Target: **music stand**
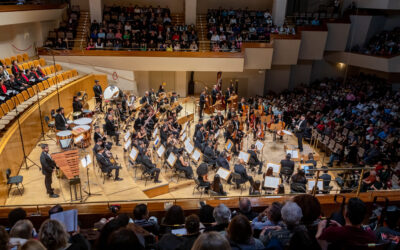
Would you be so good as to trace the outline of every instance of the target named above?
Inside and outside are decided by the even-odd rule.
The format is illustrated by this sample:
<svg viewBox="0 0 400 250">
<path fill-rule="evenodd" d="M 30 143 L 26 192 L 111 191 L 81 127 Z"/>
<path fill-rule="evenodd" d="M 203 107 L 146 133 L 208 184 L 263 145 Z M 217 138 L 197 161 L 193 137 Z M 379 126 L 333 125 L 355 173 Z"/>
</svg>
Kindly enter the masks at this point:
<svg viewBox="0 0 400 250">
<path fill-rule="evenodd" d="M 81 159 L 81 163 L 84 168 L 86 168 L 87 178 L 87 183 L 88 191 L 84 190 L 82 191 L 88 195 L 83 199 L 82 198 L 82 202 L 84 202 L 91 196 L 101 195 L 102 194 L 92 193 L 91 192 L 90 187 L 89 170 L 89 165 L 92 164 L 93 166 L 92 161 L 90 157 L 90 154 L 86 154 L 84 158 Z"/>
</svg>

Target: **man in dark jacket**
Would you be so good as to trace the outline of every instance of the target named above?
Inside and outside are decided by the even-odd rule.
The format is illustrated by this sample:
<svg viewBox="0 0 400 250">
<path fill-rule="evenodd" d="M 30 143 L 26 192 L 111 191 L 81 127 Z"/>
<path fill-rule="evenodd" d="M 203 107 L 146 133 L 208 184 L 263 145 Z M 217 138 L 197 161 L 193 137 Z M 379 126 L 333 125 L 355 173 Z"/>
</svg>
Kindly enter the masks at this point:
<svg viewBox="0 0 400 250">
<path fill-rule="evenodd" d="M 120 146 L 119 141 L 119 133 L 120 132 L 116 131 L 116 125 L 114 124 L 114 120 L 113 115 L 109 114 L 107 117 L 106 121 L 105 128 L 107 135 L 112 136 L 110 137 L 115 137 L 116 141 L 116 145 L 119 146 Z"/>
<path fill-rule="evenodd" d="M 57 109 L 57 115 L 55 117 L 55 126 L 57 130 L 61 130 L 61 131 L 65 130 L 70 129 L 66 119 L 64 115 L 64 108 L 60 107 L 61 108 Z"/>
<path fill-rule="evenodd" d="M 238 174 L 240 174 L 241 178 L 240 180 L 236 180 L 237 188 L 239 188 L 239 185 L 248 181 L 249 181 L 252 187 L 254 185 L 254 181 L 252 177 L 253 176 L 248 176 L 246 169 L 244 166 L 244 160 L 240 158 L 240 162 L 234 166 L 234 172 Z M 227 181 L 228 184 L 231 184 L 232 175 L 231 174 Z"/>
<path fill-rule="evenodd" d="M 40 161 L 42 168 L 42 172 L 44 176 L 45 174 L 45 185 L 47 193 L 48 194 L 50 198 L 57 198 L 60 196 L 56 194 L 55 195 L 54 190 L 51 186 L 52 182 L 52 173 L 55 167 L 56 168 L 57 168 L 56 163 L 52 159 L 49 153 L 49 149 L 47 144 L 42 144 L 41 147 L 42 148 L 42 152 L 40 157 Z"/>
<path fill-rule="evenodd" d="M 292 173 L 293 175 L 294 167 L 294 161 L 291 160 L 291 154 L 287 154 L 285 160 L 281 160 L 281 167 L 280 174 L 279 174 L 281 179 L 283 180 L 283 177 L 285 177 L 287 183 L 289 183 L 289 178 L 290 180 Z"/>
<path fill-rule="evenodd" d="M 216 162 L 218 167 L 220 167 L 224 168 L 228 170 L 230 170 L 230 168 L 228 160 L 226 158 L 226 152 L 222 152 L 219 157 L 218 157 Z"/>
<path fill-rule="evenodd" d="M 250 153 L 249 164 L 252 169 L 253 167 L 259 165 L 258 174 L 262 174 L 262 170 L 263 164 L 261 161 L 260 162 L 257 156 L 255 143 L 254 145 L 253 143 L 251 146 L 251 149 L 248 150 L 249 155 Z"/>
<path fill-rule="evenodd" d="M 299 121 L 297 122 L 295 132 L 296 136 L 298 139 L 298 148 L 301 153 L 303 150 L 303 146 L 302 141 L 307 125 L 307 121 L 305 119 L 305 115 L 301 115 L 301 117 Z"/>
<path fill-rule="evenodd" d="M 114 180 L 116 181 L 120 181 L 124 179 L 120 178 L 119 177 L 119 171 L 121 167 L 114 165 L 110 162 L 108 158 L 104 157 L 103 152 L 104 154 L 104 149 L 103 147 L 99 147 L 97 150 L 96 159 L 103 173 L 105 173 L 109 175 L 107 176 L 111 176 L 111 171 L 114 170 L 115 170 L 115 176 Z"/>
<path fill-rule="evenodd" d="M 159 179 L 160 169 L 156 167 L 156 165 L 152 163 L 151 159 L 150 158 L 150 154 L 151 148 L 148 148 L 145 154 L 143 155 L 141 160 L 142 164 L 146 167 L 146 171 L 150 173 L 154 179 L 154 183 L 160 183 L 162 182 L 157 179 Z"/>
<path fill-rule="evenodd" d="M 213 146 L 213 143 L 210 139 L 207 144 L 205 148 L 204 149 L 204 161 L 208 164 L 213 165 L 214 169 L 215 168 L 216 162 L 216 158 L 215 153 L 212 146 Z"/>
<path fill-rule="evenodd" d="M 101 111 L 103 110 L 102 107 L 102 101 L 103 93 L 102 88 L 99 83 L 99 80 L 95 80 L 95 84 L 93 88 L 94 93 L 96 102 L 96 105 L 99 105 Z"/>
</svg>

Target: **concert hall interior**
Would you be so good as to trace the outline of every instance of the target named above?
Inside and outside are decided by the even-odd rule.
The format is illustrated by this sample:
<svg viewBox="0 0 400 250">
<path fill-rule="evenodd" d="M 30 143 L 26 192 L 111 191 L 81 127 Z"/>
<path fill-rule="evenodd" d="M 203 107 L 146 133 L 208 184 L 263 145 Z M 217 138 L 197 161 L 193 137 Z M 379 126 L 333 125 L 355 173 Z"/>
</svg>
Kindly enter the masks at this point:
<svg viewBox="0 0 400 250">
<path fill-rule="evenodd" d="M 13 212 L 23 209 L 28 223 L 38 230 L 31 234 L 47 249 L 67 249 L 65 242 L 56 247 L 42 238 L 51 229 L 42 227 L 60 221 L 71 245 L 77 244 L 75 236 L 80 235 L 87 248 L 102 249 L 166 249 L 313 249 L 393 249 L 399 248 L 400 188 L 400 4 L 399 0 L 250 0 L 246 1 L 214 0 L 11 0 L 0 2 L 0 242 L 8 242 L 8 249 L 19 249 L 31 242 L 14 240 L 21 238 L 11 219 Z M 127 222 L 123 226 L 110 225 L 110 216 Z M 170 220 L 182 214 L 183 220 Z M 243 239 L 242 230 L 250 235 Z"/>
</svg>

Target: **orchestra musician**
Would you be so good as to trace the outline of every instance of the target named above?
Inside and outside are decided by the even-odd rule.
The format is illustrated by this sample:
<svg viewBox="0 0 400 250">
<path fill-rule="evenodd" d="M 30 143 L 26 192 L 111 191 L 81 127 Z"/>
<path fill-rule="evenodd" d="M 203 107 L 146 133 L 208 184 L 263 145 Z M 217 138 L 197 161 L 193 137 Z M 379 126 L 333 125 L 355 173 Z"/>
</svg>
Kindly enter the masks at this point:
<svg viewBox="0 0 400 250">
<path fill-rule="evenodd" d="M 295 132 L 296 136 L 298 139 L 298 148 L 301 153 L 303 150 L 303 146 L 302 142 L 303 136 L 307 126 L 307 123 L 305 119 L 305 114 L 301 115 L 300 119 L 297 123 L 295 127 Z"/>
<path fill-rule="evenodd" d="M 56 194 L 55 195 L 54 190 L 51 186 L 52 182 L 52 175 L 54 168 L 57 168 L 56 164 L 49 154 L 49 148 L 47 144 L 42 144 L 41 146 L 42 152 L 40 156 L 40 161 L 42 169 L 42 172 L 45 177 L 45 185 L 47 193 L 48 194 L 50 198 L 57 198 L 60 196 Z"/>
<path fill-rule="evenodd" d="M 241 100 L 238 104 L 238 111 L 241 116 L 242 116 L 242 115 L 244 109 L 245 104 L 246 106 L 245 99 L 246 98 L 241 98 Z"/>
<path fill-rule="evenodd" d="M 236 181 L 237 188 L 241 188 L 240 187 L 239 185 L 248 181 L 249 181 L 251 186 L 255 185 L 254 184 L 254 182 L 253 177 L 248 175 L 245 167 L 244 166 L 244 160 L 242 159 L 240 159 L 239 164 L 235 164 L 234 168 L 234 172 L 241 175 L 241 179 Z M 227 181 L 228 184 L 231 184 L 232 176 L 231 174 Z"/>
<path fill-rule="evenodd" d="M 253 167 L 259 165 L 258 174 L 262 174 L 262 170 L 263 164 L 261 161 L 260 162 L 257 156 L 257 150 L 255 144 L 252 144 L 250 149 L 247 151 L 250 155 L 249 162 L 250 167 L 253 168 Z"/>
<path fill-rule="evenodd" d="M 201 163 L 197 169 L 196 171 L 198 176 L 197 178 L 199 182 L 200 186 L 205 188 L 205 193 L 208 194 L 208 190 L 210 189 L 211 183 L 207 180 L 208 176 L 207 173 L 208 167 L 206 163 Z"/>
<path fill-rule="evenodd" d="M 78 96 L 74 96 L 73 99 L 73 112 L 82 112 L 83 108 L 83 106 L 81 102 L 80 101 Z"/>
<path fill-rule="evenodd" d="M 183 153 L 179 153 L 178 155 L 178 159 L 175 164 L 176 169 L 185 173 L 185 177 L 188 179 L 193 179 L 193 170 L 190 165 L 189 162 L 184 160 Z M 177 148 L 176 150 L 178 150 Z"/>
<path fill-rule="evenodd" d="M 151 148 L 147 148 L 146 152 L 142 157 L 141 161 L 144 166 L 146 167 L 146 171 L 153 176 L 151 177 L 154 178 L 154 183 L 162 183 L 159 180 L 160 169 L 156 167 L 156 166 L 151 160 Z"/>
<path fill-rule="evenodd" d="M 211 115 L 209 120 L 206 123 L 205 128 L 208 133 L 213 134 L 217 132 L 215 117 L 212 115 Z"/>
<path fill-rule="evenodd" d="M 213 148 L 213 142 L 210 140 L 209 140 L 206 145 L 204 149 L 204 153 L 203 154 L 204 158 L 204 162 L 205 162 L 210 165 L 212 165 L 215 170 L 216 162 L 217 158 L 215 152 Z"/>
<path fill-rule="evenodd" d="M 224 124 L 224 117 L 221 112 L 222 111 L 218 111 L 216 116 L 215 119 L 217 122 L 218 128 L 221 128 Z"/>
<path fill-rule="evenodd" d="M 109 114 L 106 119 L 105 128 L 107 135 L 112 136 L 110 137 L 115 137 L 117 147 L 118 146 L 122 146 L 119 143 L 119 132 L 117 130 L 117 126 L 115 124 L 114 118 L 112 114 Z"/>
<path fill-rule="evenodd" d="M 201 119 L 203 115 L 203 112 L 206 100 L 206 91 L 202 91 L 201 96 L 200 94 L 199 105 L 199 118 Z"/>
<path fill-rule="evenodd" d="M 145 122 L 144 113 L 141 111 L 140 110 L 138 117 L 135 121 L 134 123 L 134 127 L 135 131 L 139 131 L 140 130 L 143 125 L 144 127 Z"/>
<path fill-rule="evenodd" d="M 65 119 L 64 112 L 64 108 L 61 107 L 56 111 L 57 113 L 55 117 L 55 125 L 56 129 L 61 131 L 70 129 L 69 125 L 66 118 Z"/>
<path fill-rule="evenodd" d="M 224 168 L 225 169 L 230 170 L 229 162 L 228 162 L 227 158 L 227 154 L 224 150 L 219 156 L 216 161 L 217 166 L 220 167 Z"/>
<path fill-rule="evenodd" d="M 222 72 L 218 72 L 217 74 L 216 89 L 218 92 L 222 91 Z"/>
<path fill-rule="evenodd" d="M 165 93 L 165 90 L 163 85 L 160 85 L 156 95 L 158 96 L 162 93 Z"/>
<path fill-rule="evenodd" d="M 121 181 L 124 179 L 119 177 L 119 172 L 121 168 L 121 167 L 111 163 L 109 159 L 103 155 L 104 153 L 104 149 L 103 147 L 99 147 L 97 150 L 96 159 L 99 164 L 101 169 L 103 173 L 106 173 L 108 177 L 111 177 L 111 174 L 112 170 L 115 170 L 115 176 L 114 181 Z"/>
<path fill-rule="evenodd" d="M 102 113 L 103 111 L 102 105 L 102 101 L 103 93 L 102 88 L 99 83 L 99 80 L 95 80 L 95 84 L 93 88 L 94 93 L 96 102 L 96 107 L 98 104 Z"/>
<path fill-rule="evenodd" d="M 283 123 L 283 120 L 281 112 L 280 114 L 279 112 L 277 116 L 275 116 L 274 124 L 280 124 L 282 127 Z M 276 135 L 279 134 L 280 136 L 279 140 L 280 139 L 281 141 L 283 137 L 282 132 L 282 130 L 285 128 L 281 127 L 280 130 L 274 131 L 273 136 L 273 141 L 276 141 Z"/>
<path fill-rule="evenodd" d="M 197 133 L 197 131 L 201 128 L 199 127 L 203 127 L 203 120 L 201 118 L 197 121 L 199 122 L 195 125 L 194 136 L 195 137 Z"/>
<path fill-rule="evenodd" d="M 215 85 L 214 85 L 211 93 L 212 101 L 213 106 L 215 104 L 217 99 L 217 94 L 220 92 L 217 90 L 217 86 Z"/>
<path fill-rule="evenodd" d="M 122 103 L 118 103 L 117 106 L 117 115 L 120 119 L 121 121 L 125 121 L 126 119 L 126 109 L 124 110 Z"/>
<path fill-rule="evenodd" d="M 281 179 L 284 181 L 284 177 L 287 183 L 289 183 L 289 181 L 294 171 L 294 167 L 295 165 L 294 161 L 291 160 L 291 153 L 287 154 L 285 159 L 283 160 L 281 160 L 281 169 L 279 174 Z"/>
<path fill-rule="evenodd" d="M 198 130 L 195 136 L 195 142 L 194 140 L 195 146 L 195 147 L 199 148 L 202 152 L 204 140 L 204 126 L 201 126 Z"/>
<path fill-rule="evenodd" d="M 100 141 L 104 142 L 106 141 L 106 137 L 101 134 L 100 132 L 100 128 L 99 126 L 95 126 L 94 131 L 94 141 L 97 142 L 98 140 L 102 140 Z"/>
<path fill-rule="evenodd" d="M 148 104 L 152 105 L 153 102 L 151 96 L 149 95 L 149 91 L 146 91 L 144 96 L 141 98 L 140 103 L 141 104 L 147 103 Z"/>
</svg>

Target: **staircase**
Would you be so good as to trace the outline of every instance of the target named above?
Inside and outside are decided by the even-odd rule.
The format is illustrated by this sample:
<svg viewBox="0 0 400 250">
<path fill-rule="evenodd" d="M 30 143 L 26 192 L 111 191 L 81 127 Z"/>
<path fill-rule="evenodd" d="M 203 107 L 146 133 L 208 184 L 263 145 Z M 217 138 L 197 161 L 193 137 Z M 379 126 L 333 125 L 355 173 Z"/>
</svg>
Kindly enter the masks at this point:
<svg viewBox="0 0 400 250">
<path fill-rule="evenodd" d="M 197 24 L 197 32 L 199 39 L 199 51 L 210 51 L 210 41 L 207 37 L 208 30 L 207 25 L 208 21 L 207 20 L 207 15 L 205 14 L 199 14 L 198 13 L 196 22 Z"/>
<path fill-rule="evenodd" d="M 172 13 L 171 16 L 172 25 L 184 25 L 185 23 L 185 18 L 183 13 Z"/>
<path fill-rule="evenodd" d="M 90 24 L 91 26 L 90 20 L 90 16 L 89 11 L 80 11 L 80 16 L 78 25 L 74 44 L 73 49 L 76 50 L 81 50 L 86 48 L 87 46 L 87 38 L 90 31 Z"/>
</svg>

